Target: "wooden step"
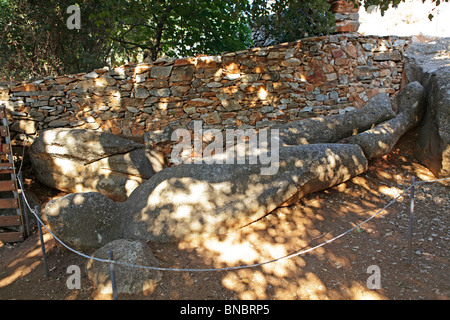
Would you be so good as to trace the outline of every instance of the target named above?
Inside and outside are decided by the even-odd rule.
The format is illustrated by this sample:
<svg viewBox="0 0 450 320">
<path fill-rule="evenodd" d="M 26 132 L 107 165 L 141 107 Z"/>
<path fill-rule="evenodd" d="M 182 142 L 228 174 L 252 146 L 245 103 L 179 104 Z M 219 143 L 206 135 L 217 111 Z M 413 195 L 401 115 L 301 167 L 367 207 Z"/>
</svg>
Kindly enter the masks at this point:
<svg viewBox="0 0 450 320">
<path fill-rule="evenodd" d="M 15 209 L 19 208 L 19 204 L 17 199 L 11 198 L 9 199 L 0 199 L 0 209 Z"/>
<path fill-rule="evenodd" d="M 19 242 L 24 240 L 23 232 L 8 232 L 6 233 L 0 233 L 0 241 L 5 242 Z"/>
<path fill-rule="evenodd" d="M 0 191 L 14 191 L 16 190 L 16 186 L 14 181 L 12 180 L 6 180 L 4 181 L 0 181 Z M 0 172 L 1 174 L 1 170 Z"/>
<path fill-rule="evenodd" d="M 10 163 L 0 163 L 0 174 L 3 173 L 14 173 L 14 168 L 12 164 Z"/>
<path fill-rule="evenodd" d="M 14 216 L 0 216 L 0 227 L 17 226 L 21 226 L 21 220 L 20 216 L 16 215 Z"/>
<path fill-rule="evenodd" d="M 21 215 L 20 202 L 17 196 L 17 186 L 15 180 L 15 171 L 12 154 L 12 149 L 8 125 L 6 108 L 2 105 L 0 108 L 0 117 L 1 121 L 0 126 L 0 175 L 5 174 L 10 174 L 11 177 L 1 176 L 2 180 L 0 180 L 0 192 L 9 192 L 14 194 L 9 196 L 17 198 L 0 198 L 0 211 L 5 212 L 1 209 L 17 209 L 17 215 L 0 216 L 0 241 L 5 242 L 19 242 L 24 240 L 23 223 Z M 18 232 L 5 229 L 11 227 L 18 227 L 20 228 Z"/>
<path fill-rule="evenodd" d="M 9 154 L 11 151 L 10 145 L 8 144 L 1 144 L 0 153 L 3 154 Z"/>
</svg>

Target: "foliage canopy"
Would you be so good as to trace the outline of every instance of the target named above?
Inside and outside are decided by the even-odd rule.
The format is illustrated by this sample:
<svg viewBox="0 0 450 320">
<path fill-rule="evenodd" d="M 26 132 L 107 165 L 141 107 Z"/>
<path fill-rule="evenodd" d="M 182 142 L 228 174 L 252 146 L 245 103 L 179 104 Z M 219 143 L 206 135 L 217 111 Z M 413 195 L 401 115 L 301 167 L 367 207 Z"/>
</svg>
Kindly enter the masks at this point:
<svg viewBox="0 0 450 320">
<path fill-rule="evenodd" d="M 252 13 L 252 17 L 255 29 L 261 30 L 265 33 L 266 37 L 274 39 L 276 43 L 287 42 L 292 41 L 306 37 L 317 36 L 330 33 L 334 30 L 335 22 L 334 16 L 330 10 L 330 5 L 327 0 L 281 0 L 275 1 L 257 0 L 253 0 Z"/>
<path fill-rule="evenodd" d="M 327 0 L 147 0 L 0 0 L 0 79 L 12 79 L 19 80 L 58 74 L 68 74 L 88 71 L 105 66 L 113 66 L 146 58 L 154 60 L 162 56 L 192 56 L 198 54 L 219 54 L 225 51 L 235 51 L 252 47 L 251 30 L 263 28 L 266 35 L 275 39 L 279 43 L 333 32 L 334 16 L 329 12 L 330 5 Z M 68 7 L 75 4 L 79 6 L 81 13 L 81 29 L 69 29 L 66 24 L 70 15 L 66 11 Z M 363 5 L 367 8 L 372 5 L 378 6 L 382 11 L 405 0 L 350 0 L 357 4 Z M 432 0 L 437 6 L 442 0 Z"/>
<path fill-rule="evenodd" d="M 103 26 L 110 40 L 118 44 L 123 51 L 122 54 L 129 54 L 133 52 L 145 51 L 153 61 L 162 53 L 168 56 L 179 56 L 194 55 L 199 53 L 212 54 L 243 49 L 250 45 L 249 37 L 250 31 L 248 26 L 249 20 L 248 12 L 249 4 L 247 0 L 234 0 L 230 1 L 212 0 L 188 0 L 184 1 L 172 0 L 158 0 L 154 1 L 148 0 L 106 0 L 101 2 L 99 11 L 91 14 L 92 18 L 97 17 L 96 22 L 97 26 Z"/>
<path fill-rule="evenodd" d="M 225 51 L 235 51 L 251 46 L 249 6 L 248 0 L 119 0 L 0 0 L 0 78 L 22 79 L 55 74 L 83 72 L 107 65 L 111 66 L 142 58 L 146 55 L 153 60 L 163 55 L 170 56 L 194 55 L 199 53 L 216 54 Z M 65 12 L 75 2 L 81 9 L 81 29 L 69 29 L 66 24 L 70 15 Z"/>
<path fill-rule="evenodd" d="M 357 4 L 361 6 L 364 6 L 366 10 L 371 6 L 375 6 L 379 8 L 381 12 L 381 14 L 383 14 L 392 6 L 396 6 L 400 4 L 402 2 L 406 2 L 406 0 L 349 0 L 351 1 L 355 4 Z M 443 2 L 449 2 L 449 0 L 431 0 L 431 2 L 438 6 Z M 433 17 L 434 16 L 430 13 L 429 17 L 430 21 Z M 421 0 L 424 4 L 427 0 Z"/>
<path fill-rule="evenodd" d="M 106 58 L 111 49 L 107 44 L 101 30 L 93 25 L 88 28 L 83 28 L 79 30 L 68 30 L 66 23 L 67 16 L 66 8 L 73 4 L 73 0 L 0 0 L 0 78 L 6 78 L 21 79 L 60 73 L 74 73 L 107 63 Z M 85 1 L 85 11 L 94 9 L 96 1 Z M 91 23 L 86 19 L 85 24 Z"/>
</svg>

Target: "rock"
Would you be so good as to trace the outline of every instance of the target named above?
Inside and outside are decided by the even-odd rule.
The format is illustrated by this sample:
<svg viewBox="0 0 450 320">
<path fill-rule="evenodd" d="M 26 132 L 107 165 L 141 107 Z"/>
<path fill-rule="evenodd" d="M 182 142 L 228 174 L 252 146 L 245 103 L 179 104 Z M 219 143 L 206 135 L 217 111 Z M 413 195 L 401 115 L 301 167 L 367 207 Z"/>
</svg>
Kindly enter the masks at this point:
<svg viewBox="0 0 450 320">
<path fill-rule="evenodd" d="M 222 79 L 227 80 L 236 80 L 240 78 L 241 77 L 240 73 L 237 73 L 233 74 L 228 74 Z"/>
<path fill-rule="evenodd" d="M 135 83 L 142 83 L 146 82 L 148 74 L 148 71 L 147 73 L 137 74 L 136 73 L 135 79 Z"/>
<path fill-rule="evenodd" d="M 416 123 L 420 121 L 422 114 L 424 110 L 425 88 L 418 82 L 416 81 L 408 84 L 396 94 L 395 99 L 396 106 L 398 110 L 398 115 L 403 114 L 407 115 L 410 119 L 409 120 Z"/>
<path fill-rule="evenodd" d="M 140 74 L 149 71 L 152 67 L 152 65 L 148 63 L 141 63 L 136 65 L 134 70 L 135 74 Z"/>
<path fill-rule="evenodd" d="M 209 88 L 218 88 L 223 86 L 222 83 L 218 82 L 209 82 L 211 83 L 207 83 L 206 86 Z"/>
<path fill-rule="evenodd" d="M 95 89 L 95 81 L 92 79 L 88 80 L 86 80 L 80 81 L 76 86 L 75 84 L 75 88 L 81 90 L 81 92 L 85 93 L 86 92 L 90 92 L 94 87 Z"/>
<path fill-rule="evenodd" d="M 29 113 L 29 118 L 35 121 L 44 121 L 45 117 L 45 116 L 43 112 L 41 112 L 35 108 L 31 108 L 31 109 Z"/>
<path fill-rule="evenodd" d="M 374 125 L 393 118 L 396 115 L 392 109 L 389 97 L 385 94 L 379 94 L 370 100 L 363 108 L 354 110 L 341 115 L 335 115 L 323 117 L 305 119 L 284 124 L 273 126 L 271 128 L 280 130 L 280 137 L 286 144 L 291 145 L 311 144 L 320 143 L 334 143 L 353 134 L 367 130 Z"/>
<path fill-rule="evenodd" d="M 438 178 L 443 178 L 450 177 L 450 82 L 450 67 L 446 66 L 433 72 L 426 88 L 427 94 L 427 106 L 422 125 L 419 130 L 419 134 L 415 148 L 415 154 L 419 161 L 425 166 Z"/>
<path fill-rule="evenodd" d="M 301 64 L 301 60 L 297 58 L 291 58 L 286 60 L 285 60 L 281 62 L 282 67 L 283 66 L 287 66 L 292 67 L 299 66 Z"/>
<path fill-rule="evenodd" d="M 340 33 L 349 32 L 357 32 L 360 26 L 360 21 L 346 20 L 345 21 L 341 21 L 336 23 L 336 32 Z"/>
<path fill-rule="evenodd" d="M 424 107 L 425 90 L 419 82 L 414 82 L 409 84 L 396 95 L 396 102 L 399 112 L 397 116 L 392 119 L 378 125 L 371 129 L 350 137 L 347 141 L 350 143 L 359 145 L 368 159 L 379 157 L 388 154 L 403 135 L 418 124 L 422 115 Z"/>
<path fill-rule="evenodd" d="M 43 210 L 48 216 L 49 225 L 63 240 L 67 234 L 80 234 L 78 230 L 80 226 L 75 223 L 63 223 L 93 216 L 91 223 L 83 223 L 83 233 L 89 238 L 85 241 L 90 247 L 94 244 L 103 245 L 114 239 L 130 238 L 158 242 L 172 242 L 188 238 L 221 234 L 238 229 L 264 216 L 279 206 L 290 205 L 306 194 L 322 190 L 343 182 L 367 170 L 367 160 L 359 146 L 350 144 L 319 144 L 313 145 L 280 147 L 278 173 L 271 175 L 260 175 L 262 164 L 182 164 L 178 166 L 166 168 L 138 187 L 125 202 L 112 203 L 109 199 L 98 200 L 105 196 L 93 193 L 75 194 L 51 201 Z M 79 238 L 75 243 L 84 243 Z M 107 206 L 106 210 L 96 206 Z M 109 223 L 109 227 L 102 223 Z"/>
<path fill-rule="evenodd" d="M 202 120 L 206 122 L 204 123 L 211 124 L 218 124 L 221 122 L 221 118 L 219 113 L 216 111 L 213 112 L 209 114 L 210 113 L 208 113 L 201 115 Z"/>
<path fill-rule="evenodd" d="M 159 267 L 159 261 L 155 258 L 151 249 L 145 242 L 141 241 L 127 240 L 121 239 L 109 243 L 93 253 L 93 258 L 104 259 L 108 260 L 108 251 L 113 251 L 113 260 L 126 264 L 155 267 Z M 150 269 L 132 267 L 120 264 L 114 264 L 114 268 L 116 283 L 117 294 L 148 294 L 153 292 L 163 276 L 161 271 Z M 95 285 L 98 291 L 103 294 L 112 294 L 112 289 L 110 271 L 110 264 L 91 259 L 87 262 L 87 274 L 89 278 Z"/>
<path fill-rule="evenodd" d="M 231 100 L 221 100 L 221 105 L 228 111 L 237 111 L 242 109 L 242 108 L 238 101 L 233 99 Z"/>
<path fill-rule="evenodd" d="M 99 77 L 99 73 L 98 75 L 94 70 L 93 72 L 91 72 L 83 76 L 83 78 L 92 79 L 98 78 Z"/>
<path fill-rule="evenodd" d="M 210 68 L 217 68 L 221 65 L 222 61 L 222 60 L 220 56 L 201 56 L 197 58 L 197 68 L 207 69 Z"/>
<path fill-rule="evenodd" d="M 209 99 L 201 98 L 193 98 L 195 99 L 188 100 L 186 103 L 187 105 L 197 107 L 201 107 L 208 106 L 214 103 L 215 102 Z"/>
<path fill-rule="evenodd" d="M 188 86 L 173 86 L 170 88 L 172 96 L 184 96 L 190 89 L 190 87 Z"/>
<path fill-rule="evenodd" d="M 10 128 L 12 132 L 13 131 L 21 133 L 24 133 L 28 135 L 35 134 L 38 129 L 39 126 L 37 122 L 29 120 L 18 120 L 12 124 Z"/>
<path fill-rule="evenodd" d="M 161 79 L 168 78 L 170 75 L 172 71 L 172 66 L 165 67 L 157 66 L 156 66 L 151 69 L 150 76 L 153 78 L 157 78 Z"/>
<path fill-rule="evenodd" d="M 171 92 L 169 88 L 162 88 L 158 89 L 153 89 L 149 90 L 149 93 L 154 96 L 157 97 L 169 97 L 171 93 Z"/>
<path fill-rule="evenodd" d="M 154 150 L 144 148 L 144 145 L 107 133 L 101 133 L 90 130 L 61 128 L 57 129 L 46 130 L 34 141 L 29 150 L 31 162 L 37 178 L 46 185 L 65 192 L 88 192 L 92 191 L 99 192 L 116 201 L 124 201 L 134 189 L 164 167 L 164 157 Z"/>
<path fill-rule="evenodd" d="M 172 129 L 169 125 L 168 127 L 166 127 L 162 130 L 149 131 L 144 134 L 144 141 L 146 145 L 153 146 L 159 143 L 167 142 L 171 142 Z"/>
<path fill-rule="evenodd" d="M 194 67 L 189 65 L 190 66 L 181 66 L 173 68 L 170 78 L 171 83 L 172 82 L 185 81 L 190 81 L 192 80 L 194 75 L 195 69 Z"/>
<path fill-rule="evenodd" d="M 112 86 L 116 84 L 117 82 L 113 77 L 106 75 L 102 75 L 101 77 L 96 79 L 95 81 L 96 85 L 105 87 L 108 86 Z"/>
<path fill-rule="evenodd" d="M 136 114 L 140 112 L 141 111 L 137 108 L 133 107 L 126 107 L 127 111 L 129 111 L 131 113 Z"/>
<path fill-rule="evenodd" d="M 143 146 L 133 141 L 112 134 L 88 130 L 63 128 L 45 130 L 34 142 L 30 149 L 30 151 L 36 154 L 43 153 L 48 153 L 53 154 L 59 158 L 71 158 L 88 163 L 96 161 L 114 154 L 123 154 Z"/>
<path fill-rule="evenodd" d="M 402 59 L 401 53 L 397 50 L 392 50 L 394 51 L 381 52 L 375 53 L 373 57 L 373 60 L 376 61 L 401 61 Z"/>
<path fill-rule="evenodd" d="M 436 70 L 447 65 L 450 60 L 450 37 L 444 38 L 427 38 L 422 36 L 420 37 L 412 37 L 411 42 L 404 53 L 405 63 L 405 71 L 408 83 L 409 82 L 419 81 L 426 89 L 427 82 L 430 78 L 432 73 Z"/>
<path fill-rule="evenodd" d="M 148 97 L 149 95 L 149 91 L 147 89 L 140 87 L 135 88 L 134 97 L 140 99 L 144 99 Z"/>
<path fill-rule="evenodd" d="M 411 42 L 404 54 L 405 58 L 405 71 L 408 82 L 419 81 L 425 89 L 426 93 L 426 109 L 418 133 L 418 137 L 415 148 L 415 154 L 420 163 L 427 167 L 437 178 L 450 177 L 450 97 L 450 87 L 449 83 L 450 77 L 450 56 L 449 52 L 450 46 L 450 38 L 437 38 L 413 37 Z"/>
<path fill-rule="evenodd" d="M 29 91 L 38 91 L 39 89 L 37 85 L 33 83 L 25 83 L 27 84 L 22 84 L 18 86 L 12 87 L 11 90 L 12 92 Z"/>
<path fill-rule="evenodd" d="M 71 122 L 68 124 L 72 127 L 78 127 L 84 125 L 86 122 L 83 120 L 76 120 L 78 121 Z"/>
<path fill-rule="evenodd" d="M 48 124 L 50 128 L 51 127 L 63 127 L 68 125 L 69 123 L 70 122 L 66 119 L 59 119 L 52 121 Z"/>
<path fill-rule="evenodd" d="M 120 212 L 117 211 L 117 203 L 97 192 L 89 192 L 85 193 L 74 193 L 49 201 L 44 208 L 43 213 L 45 213 L 47 220 L 53 232 L 68 245 L 77 250 L 89 251 L 95 249 L 97 249 L 111 241 L 122 238 L 118 235 L 122 234 L 121 226 L 114 222 L 120 220 Z M 68 214 L 68 212 L 78 212 L 75 214 Z"/>
<path fill-rule="evenodd" d="M 354 73 L 358 80 L 370 80 L 374 78 L 375 78 L 375 73 L 380 71 L 377 67 L 365 66 L 359 66 L 355 68 Z"/>
</svg>

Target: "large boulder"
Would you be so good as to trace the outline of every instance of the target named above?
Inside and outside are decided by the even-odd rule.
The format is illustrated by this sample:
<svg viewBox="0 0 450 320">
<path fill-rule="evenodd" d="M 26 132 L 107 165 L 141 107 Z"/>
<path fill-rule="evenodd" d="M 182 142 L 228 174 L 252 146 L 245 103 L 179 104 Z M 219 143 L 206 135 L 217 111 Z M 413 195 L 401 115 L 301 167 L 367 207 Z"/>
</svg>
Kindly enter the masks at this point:
<svg viewBox="0 0 450 320">
<path fill-rule="evenodd" d="M 450 74 L 450 38 L 437 38 L 413 37 L 411 43 L 405 53 L 405 68 L 408 81 L 419 81 L 425 89 L 426 93 L 426 110 L 419 128 L 418 137 L 415 148 L 415 154 L 419 161 L 431 171 L 437 178 L 450 177 Z"/>
<path fill-rule="evenodd" d="M 121 212 L 118 209 L 118 203 L 99 193 L 95 192 L 89 192 L 87 193 L 74 193 L 49 201 L 44 208 L 45 215 L 53 233 L 73 248 L 79 250 L 87 250 L 96 249 L 114 240 L 125 238 L 122 236 L 123 230 L 119 222 L 122 218 Z"/>
<path fill-rule="evenodd" d="M 346 140 L 349 143 L 356 144 L 361 147 L 366 157 L 370 159 L 383 156 L 391 152 L 398 141 L 406 132 L 410 130 L 418 124 L 421 118 L 423 112 L 424 106 L 425 90 L 419 82 L 414 82 L 407 85 L 395 96 L 394 101 L 397 106 L 398 112 L 397 116 L 370 129 L 356 135 L 352 136 Z"/>
<path fill-rule="evenodd" d="M 409 82 L 419 81 L 425 88 L 434 71 L 447 65 L 450 60 L 450 37 L 444 38 L 439 37 L 413 36 L 410 43 L 404 53 L 406 81 Z"/>
<path fill-rule="evenodd" d="M 125 238 L 147 240 L 155 242 L 172 242 L 198 236 L 222 234 L 242 227 L 262 217 L 278 207 L 292 204 L 304 195 L 331 187 L 347 180 L 367 170 L 367 160 L 359 146 L 351 144 L 316 144 L 300 146 L 282 146 L 279 151 L 278 171 L 271 175 L 260 175 L 262 164 L 185 164 L 164 169 L 134 190 L 125 202 L 112 202 L 95 193 L 74 194 L 50 201 L 45 208 L 48 221 L 55 234 L 71 244 L 87 249 L 100 246 L 114 239 Z M 82 233 L 77 220 L 84 220 Z"/>
<path fill-rule="evenodd" d="M 116 201 L 124 201 L 134 189 L 164 167 L 164 159 L 163 155 L 136 142 L 109 133 L 97 132 L 92 130 L 78 129 L 58 128 L 44 131 L 33 143 L 28 151 L 37 179 L 46 185 L 65 192 L 99 192 Z"/>
<path fill-rule="evenodd" d="M 423 123 L 419 130 L 419 134 L 415 148 L 415 154 L 419 161 L 424 165 L 438 178 L 450 177 L 450 65 L 434 71 L 427 85 L 427 108 L 424 116 Z"/>
<path fill-rule="evenodd" d="M 395 117 L 395 113 L 392 109 L 390 98 L 387 94 L 382 93 L 369 100 L 367 104 L 362 108 L 353 110 L 342 115 L 333 115 L 324 117 L 310 118 L 278 125 L 271 127 L 273 129 L 279 129 L 280 133 L 280 137 L 286 144 L 291 145 L 313 144 L 322 143 L 335 143 L 353 134 L 364 131 L 377 124 Z"/>
<path fill-rule="evenodd" d="M 116 282 L 117 294 L 149 294 L 153 292 L 163 276 L 161 271 L 147 268 L 140 268 L 124 265 L 125 264 L 138 266 L 159 267 L 160 263 L 155 257 L 150 247 L 143 241 L 121 239 L 110 242 L 92 254 L 94 258 L 106 260 L 110 259 L 107 252 L 112 251 L 113 255 L 113 260 L 121 263 L 114 264 L 114 271 Z M 113 294 L 110 269 L 110 264 L 99 261 L 94 259 L 90 259 L 86 266 L 89 279 L 93 282 L 99 292 L 103 294 Z"/>
</svg>

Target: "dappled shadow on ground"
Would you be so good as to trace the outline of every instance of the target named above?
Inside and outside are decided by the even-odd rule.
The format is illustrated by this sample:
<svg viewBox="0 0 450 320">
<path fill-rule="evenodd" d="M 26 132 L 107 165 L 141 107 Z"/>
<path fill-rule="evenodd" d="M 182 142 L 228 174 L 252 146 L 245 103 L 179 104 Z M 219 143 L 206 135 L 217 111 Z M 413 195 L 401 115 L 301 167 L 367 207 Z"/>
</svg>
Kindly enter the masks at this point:
<svg viewBox="0 0 450 320">
<path fill-rule="evenodd" d="M 252 268 L 226 271 L 190 272 L 163 271 L 163 280 L 151 295 L 120 295 L 118 299 L 269 299 L 448 299 L 450 295 L 448 234 L 450 198 L 449 183 L 437 183 L 430 185 L 422 185 L 416 195 L 412 266 L 407 265 L 407 244 L 409 216 L 409 195 L 404 196 L 374 219 L 333 242 L 300 256 Z M 279 209 L 238 231 L 219 237 L 200 238 L 175 244 L 149 244 L 163 267 L 195 269 L 229 267 L 264 262 L 315 246 L 344 232 L 373 215 L 410 185 L 411 174 L 419 180 L 434 180 L 430 172 L 417 163 L 410 151 L 414 133 L 408 133 L 388 156 L 372 161 L 367 172 L 332 188 L 306 196 L 291 206 Z M 55 246 L 49 248 L 48 258 L 51 274 L 49 280 L 45 277 L 35 236 L 31 252 L 20 249 L 26 242 L 10 248 L 0 246 L 0 299 L 112 299 L 110 295 L 100 295 L 87 280 L 85 269 L 86 259 Z M 69 276 L 66 272 L 68 265 L 80 265 L 82 272 L 81 290 L 69 290 L 65 284 Z M 372 264 L 380 268 L 381 289 L 372 290 L 366 285 L 371 274 L 366 271 Z"/>
</svg>

